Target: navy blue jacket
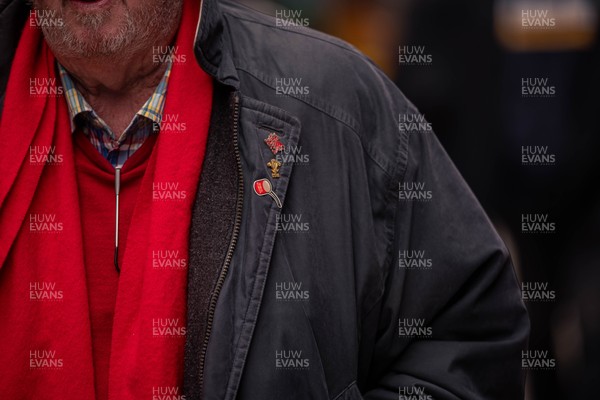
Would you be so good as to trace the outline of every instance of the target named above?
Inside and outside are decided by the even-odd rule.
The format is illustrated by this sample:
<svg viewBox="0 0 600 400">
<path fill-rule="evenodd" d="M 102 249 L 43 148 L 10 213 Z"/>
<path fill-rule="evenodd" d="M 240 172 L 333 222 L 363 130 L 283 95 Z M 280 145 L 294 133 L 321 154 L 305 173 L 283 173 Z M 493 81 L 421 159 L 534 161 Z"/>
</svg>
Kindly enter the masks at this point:
<svg viewBox="0 0 600 400">
<path fill-rule="evenodd" d="M 288 25 L 235 4 L 204 0 L 195 49 L 198 63 L 214 78 L 216 87 L 209 140 L 191 227 L 188 293 L 188 323 L 185 359 L 185 400 L 340 400 L 417 398 L 443 400 L 515 400 L 523 397 L 524 374 L 521 365 L 521 351 L 526 348 L 529 322 L 506 247 L 420 113 L 371 61 L 346 43 L 312 30 Z M 4 97 L 12 57 L 28 11 L 22 0 L 0 0 L 0 98 Z M 254 182 L 268 178 L 275 196 L 256 194 Z M 275 155 L 264 141 L 270 137 L 285 147 Z M 273 177 L 273 158 L 281 164 Z"/>
</svg>

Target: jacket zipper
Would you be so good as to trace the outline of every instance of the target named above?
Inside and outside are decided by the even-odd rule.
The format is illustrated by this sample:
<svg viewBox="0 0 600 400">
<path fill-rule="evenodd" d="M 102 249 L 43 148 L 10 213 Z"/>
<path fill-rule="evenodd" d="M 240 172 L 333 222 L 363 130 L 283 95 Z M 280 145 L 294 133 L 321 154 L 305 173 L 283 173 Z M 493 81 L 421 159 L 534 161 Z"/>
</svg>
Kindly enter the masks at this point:
<svg viewBox="0 0 600 400">
<path fill-rule="evenodd" d="M 234 120 L 233 129 L 233 143 L 237 165 L 238 187 L 236 206 L 236 213 L 232 237 L 222 269 L 216 284 L 215 290 L 210 300 L 208 312 L 206 333 L 202 345 L 200 356 L 200 395 L 204 398 L 204 369 L 206 354 L 213 323 L 215 310 L 219 296 L 221 290 L 228 272 L 229 267 L 231 263 L 238 239 L 241 226 L 243 206 L 244 184 L 243 173 L 239 148 L 239 142 L 238 138 L 239 130 L 239 98 L 237 94 L 234 95 L 234 111 L 233 116 Z"/>
</svg>

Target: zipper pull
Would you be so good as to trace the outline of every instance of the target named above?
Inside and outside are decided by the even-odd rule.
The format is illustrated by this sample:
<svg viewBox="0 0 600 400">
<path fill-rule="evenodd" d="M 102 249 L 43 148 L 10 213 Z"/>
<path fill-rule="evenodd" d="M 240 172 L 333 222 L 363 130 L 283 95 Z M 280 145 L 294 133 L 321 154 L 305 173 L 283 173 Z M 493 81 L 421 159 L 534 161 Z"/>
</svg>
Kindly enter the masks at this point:
<svg viewBox="0 0 600 400">
<path fill-rule="evenodd" d="M 121 178 L 121 167 L 115 167 L 115 197 L 116 201 L 115 212 L 115 242 L 114 261 L 114 265 L 118 273 L 120 273 L 120 270 L 118 262 L 119 235 L 119 201 Z"/>
</svg>

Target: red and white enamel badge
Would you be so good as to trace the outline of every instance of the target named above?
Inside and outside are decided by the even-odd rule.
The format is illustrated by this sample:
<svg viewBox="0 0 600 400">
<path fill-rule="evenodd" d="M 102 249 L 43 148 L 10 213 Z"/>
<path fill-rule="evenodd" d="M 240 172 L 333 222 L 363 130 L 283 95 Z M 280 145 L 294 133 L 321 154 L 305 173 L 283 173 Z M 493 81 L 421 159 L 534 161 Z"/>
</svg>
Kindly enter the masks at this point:
<svg viewBox="0 0 600 400">
<path fill-rule="evenodd" d="M 275 133 L 270 133 L 267 139 L 264 140 L 265 142 L 273 153 L 273 154 L 277 154 L 279 151 L 283 151 L 285 147 L 283 143 L 280 140 L 279 136 Z"/>
<path fill-rule="evenodd" d="M 267 195 L 274 199 L 278 207 L 282 209 L 282 203 L 278 196 L 273 192 L 271 182 L 267 179 L 259 179 L 254 182 L 253 187 L 256 194 L 261 197 Z"/>
</svg>

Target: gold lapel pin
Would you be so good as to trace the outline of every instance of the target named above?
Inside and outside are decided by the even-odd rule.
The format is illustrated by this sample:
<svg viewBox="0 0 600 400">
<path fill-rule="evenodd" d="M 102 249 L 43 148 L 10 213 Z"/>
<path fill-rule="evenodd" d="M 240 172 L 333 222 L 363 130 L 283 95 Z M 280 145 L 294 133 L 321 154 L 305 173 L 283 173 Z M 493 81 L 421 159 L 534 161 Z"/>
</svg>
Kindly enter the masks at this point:
<svg viewBox="0 0 600 400">
<path fill-rule="evenodd" d="M 272 178 L 276 179 L 280 177 L 279 170 L 282 165 L 282 163 L 276 159 L 272 159 L 266 164 L 271 170 L 271 172 Z"/>
</svg>

